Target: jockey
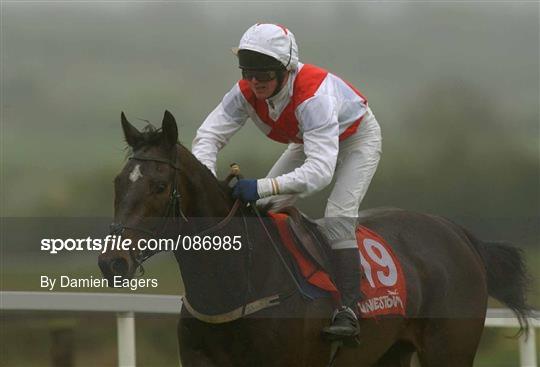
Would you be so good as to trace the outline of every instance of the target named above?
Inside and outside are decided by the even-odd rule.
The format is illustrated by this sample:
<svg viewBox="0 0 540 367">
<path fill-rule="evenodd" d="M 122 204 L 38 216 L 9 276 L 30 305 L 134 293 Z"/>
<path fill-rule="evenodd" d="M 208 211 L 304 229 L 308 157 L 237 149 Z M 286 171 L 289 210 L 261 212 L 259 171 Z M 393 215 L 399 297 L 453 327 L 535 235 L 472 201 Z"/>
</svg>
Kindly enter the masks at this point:
<svg viewBox="0 0 540 367">
<path fill-rule="evenodd" d="M 234 188 L 233 195 L 245 201 L 258 201 L 258 205 L 271 203 L 274 209 L 292 204 L 296 198 L 307 196 L 326 187 L 335 177 L 335 184 L 326 205 L 324 223 L 324 229 L 333 250 L 334 271 L 336 284 L 341 294 L 341 306 L 334 312 L 331 325 L 323 329 L 323 336 L 332 341 L 359 335 L 359 323 L 355 311 L 360 298 L 360 260 L 355 234 L 355 228 L 359 207 L 377 167 L 381 152 L 381 134 L 379 126 L 363 95 L 353 86 L 330 72 L 316 66 L 299 62 L 298 49 L 293 33 L 282 25 L 266 24 L 255 24 L 243 34 L 236 52 L 243 79 L 236 83 L 198 129 L 192 148 L 193 154 L 215 174 L 217 153 L 244 124 L 249 117 L 265 135 L 278 142 L 288 144 L 287 148 L 271 169 L 266 177 L 261 179 L 241 179 Z"/>
</svg>

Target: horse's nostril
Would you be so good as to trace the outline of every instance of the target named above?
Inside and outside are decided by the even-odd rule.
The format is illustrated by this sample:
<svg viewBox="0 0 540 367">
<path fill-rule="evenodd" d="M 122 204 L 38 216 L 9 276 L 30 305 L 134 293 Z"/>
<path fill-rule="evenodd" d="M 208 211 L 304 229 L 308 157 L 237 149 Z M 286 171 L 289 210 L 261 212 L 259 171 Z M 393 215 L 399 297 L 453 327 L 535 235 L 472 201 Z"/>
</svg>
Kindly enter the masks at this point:
<svg viewBox="0 0 540 367">
<path fill-rule="evenodd" d="M 99 258 L 98 260 L 98 264 L 104 277 L 109 277 L 110 275 L 109 262 L 106 260 Z"/>
<path fill-rule="evenodd" d="M 126 260 L 122 258 L 116 258 L 118 259 L 114 259 L 111 263 L 111 267 L 114 274 L 123 276 L 127 275 L 128 269 L 129 268 L 128 264 Z"/>
</svg>

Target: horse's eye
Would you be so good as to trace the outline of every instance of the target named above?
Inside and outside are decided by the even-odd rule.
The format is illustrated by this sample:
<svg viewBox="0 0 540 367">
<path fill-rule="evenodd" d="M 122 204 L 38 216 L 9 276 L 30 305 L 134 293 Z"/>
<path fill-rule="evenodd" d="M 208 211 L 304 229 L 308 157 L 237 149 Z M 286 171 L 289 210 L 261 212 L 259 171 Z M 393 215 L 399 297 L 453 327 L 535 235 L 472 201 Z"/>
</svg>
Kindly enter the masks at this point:
<svg viewBox="0 0 540 367">
<path fill-rule="evenodd" d="M 156 193 L 160 193 L 164 192 L 167 186 L 165 183 L 157 183 L 155 187 L 155 191 Z"/>
</svg>

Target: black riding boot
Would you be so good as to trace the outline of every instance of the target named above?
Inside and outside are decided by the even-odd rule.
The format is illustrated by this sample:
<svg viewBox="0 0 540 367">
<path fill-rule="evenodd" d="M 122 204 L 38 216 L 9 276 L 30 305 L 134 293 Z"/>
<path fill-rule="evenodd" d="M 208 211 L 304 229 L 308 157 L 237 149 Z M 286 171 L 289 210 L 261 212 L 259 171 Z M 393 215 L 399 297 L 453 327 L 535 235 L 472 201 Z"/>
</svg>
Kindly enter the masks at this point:
<svg viewBox="0 0 540 367">
<path fill-rule="evenodd" d="M 333 250 L 332 253 L 334 260 L 334 271 L 336 284 L 341 294 L 341 307 L 335 310 L 332 318 L 332 322 L 330 326 L 323 328 L 322 333 L 324 338 L 331 341 L 352 338 L 358 336 L 360 331 L 357 316 L 353 310 L 357 310 L 357 303 L 362 297 L 360 289 L 361 272 L 360 271 L 360 256 L 357 248 L 348 248 L 346 249 Z"/>
</svg>

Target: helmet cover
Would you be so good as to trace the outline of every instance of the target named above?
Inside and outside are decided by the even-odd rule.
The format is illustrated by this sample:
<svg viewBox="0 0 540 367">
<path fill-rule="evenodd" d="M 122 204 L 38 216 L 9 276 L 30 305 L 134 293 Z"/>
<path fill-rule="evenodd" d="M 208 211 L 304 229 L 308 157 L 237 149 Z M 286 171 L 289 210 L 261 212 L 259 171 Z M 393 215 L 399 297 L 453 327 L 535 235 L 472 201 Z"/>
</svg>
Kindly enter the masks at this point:
<svg viewBox="0 0 540 367">
<path fill-rule="evenodd" d="M 297 68 L 298 64 L 298 47 L 293 33 L 283 26 L 274 24 L 264 23 L 257 23 L 248 29 L 241 38 L 238 48 L 235 50 L 240 60 L 240 67 L 251 65 L 254 61 L 256 65 L 263 65 L 267 64 L 274 69 L 276 64 L 271 60 L 262 58 L 254 54 L 243 53 L 239 51 L 246 50 L 254 51 L 257 53 L 265 55 L 278 61 L 287 70 L 293 70 Z"/>
</svg>

